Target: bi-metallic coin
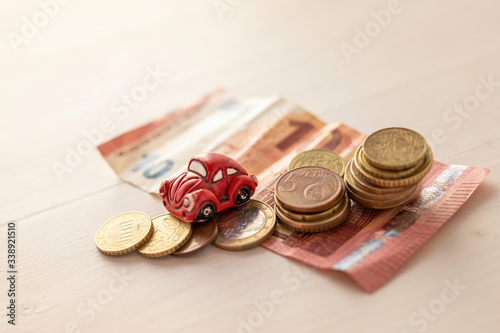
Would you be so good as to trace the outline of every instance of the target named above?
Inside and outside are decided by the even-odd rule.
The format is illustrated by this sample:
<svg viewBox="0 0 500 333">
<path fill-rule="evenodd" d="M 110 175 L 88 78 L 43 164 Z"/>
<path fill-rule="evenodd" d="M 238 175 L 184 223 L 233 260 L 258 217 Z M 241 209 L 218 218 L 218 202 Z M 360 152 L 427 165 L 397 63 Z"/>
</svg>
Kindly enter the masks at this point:
<svg viewBox="0 0 500 333">
<path fill-rule="evenodd" d="M 240 206 L 230 208 L 218 214 L 214 217 L 218 228 L 218 234 L 212 245 L 219 248 L 230 251 L 240 251 L 250 249 L 259 245 L 272 236 L 276 226 L 276 217 L 272 208 L 265 203 L 251 198 L 248 202 Z"/>
</svg>

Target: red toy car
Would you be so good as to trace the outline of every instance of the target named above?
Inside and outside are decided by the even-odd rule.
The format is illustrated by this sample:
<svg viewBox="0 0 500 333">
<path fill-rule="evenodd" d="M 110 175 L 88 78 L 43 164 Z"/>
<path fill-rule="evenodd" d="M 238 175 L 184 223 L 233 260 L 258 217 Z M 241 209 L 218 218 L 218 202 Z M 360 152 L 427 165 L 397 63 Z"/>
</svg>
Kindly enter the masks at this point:
<svg viewBox="0 0 500 333">
<path fill-rule="evenodd" d="M 163 182 L 159 190 L 164 205 L 171 214 L 187 222 L 196 222 L 208 220 L 213 217 L 215 213 L 247 202 L 255 191 L 258 181 L 254 175 L 249 175 L 241 165 L 234 160 L 224 155 L 216 153 L 202 153 L 191 158 L 187 171 L 172 179 Z"/>
</svg>

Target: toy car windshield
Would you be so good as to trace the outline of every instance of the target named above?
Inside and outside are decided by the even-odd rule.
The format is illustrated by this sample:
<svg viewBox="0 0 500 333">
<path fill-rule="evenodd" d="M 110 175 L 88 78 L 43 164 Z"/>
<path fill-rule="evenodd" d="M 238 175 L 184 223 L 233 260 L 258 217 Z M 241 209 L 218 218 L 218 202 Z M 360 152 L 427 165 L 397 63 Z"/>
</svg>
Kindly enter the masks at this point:
<svg viewBox="0 0 500 333">
<path fill-rule="evenodd" d="M 205 178 L 207 177 L 207 172 L 205 166 L 200 161 L 194 160 L 189 164 L 188 170 L 196 173 Z"/>
</svg>

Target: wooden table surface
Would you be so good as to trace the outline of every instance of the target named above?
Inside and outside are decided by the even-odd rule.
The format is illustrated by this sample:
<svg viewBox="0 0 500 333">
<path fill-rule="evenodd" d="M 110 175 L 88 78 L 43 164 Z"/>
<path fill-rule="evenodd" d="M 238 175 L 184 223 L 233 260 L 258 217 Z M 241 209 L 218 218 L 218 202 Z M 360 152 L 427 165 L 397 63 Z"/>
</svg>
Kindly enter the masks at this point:
<svg viewBox="0 0 500 333">
<path fill-rule="evenodd" d="M 42 0 L 25 2 L 5 1 L 0 6 L 2 119 L 0 125 L 1 239 L 0 261 L 1 275 L 7 277 L 7 230 L 9 221 L 17 221 L 17 243 L 16 327 L 7 324 L 8 280 L 3 277 L 0 282 L 1 332 L 325 332 L 497 332 L 500 328 L 500 248 L 499 244 L 500 126 L 500 3 L 496 1 L 433 1 L 387 0 L 365 1 L 232 0 L 182 1 L 68 1 Z M 101 142 L 159 116 L 174 107 L 190 103 L 204 93 L 221 86 L 246 96 L 283 95 L 329 122 L 340 121 L 365 133 L 389 126 L 410 127 L 422 133 L 433 146 L 435 158 L 442 162 L 490 168 L 491 174 L 453 218 L 418 251 L 387 284 L 373 294 L 366 293 L 344 274 L 316 270 L 261 248 L 240 253 L 226 252 L 213 247 L 193 257 L 148 260 L 135 253 L 121 257 L 107 257 L 97 251 L 93 238 L 102 222 L 123 211 L 138 210 L 155 216 L 165 211 L 157 198 L 119 180 L 94 147 L 62 175 L 53 169 L 55 163 L 65 163 L 69 151 L 77 148 L 108 117 L 113 127 L 101 136 L 94 134 L 94 141 Z M 162 72 L 158 85 L 142 100 L 121 114 L 113 112 L 117 102 L 142 82 L 148 71 Z M 449 291 L 456 293 L 450 302 L 441 301 Z M 277 289 L 284 296 L 273 299 Z M 462 286 L 451 290 L 448 283 Z"/>
</svg>

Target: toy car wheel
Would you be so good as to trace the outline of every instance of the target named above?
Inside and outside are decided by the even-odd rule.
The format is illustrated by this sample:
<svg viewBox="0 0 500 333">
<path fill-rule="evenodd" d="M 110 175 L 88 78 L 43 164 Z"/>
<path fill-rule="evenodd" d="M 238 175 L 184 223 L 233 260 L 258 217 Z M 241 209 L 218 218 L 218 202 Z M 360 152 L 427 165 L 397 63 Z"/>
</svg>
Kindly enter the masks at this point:
<svg viewBox="0 0 500 333">
<path fill-rule="evenodd" d="M 236 195 L 235 200 L 235 205 L 241 205 L 245 203 L 250 199 L 251 195 L 251 190 L 247 187 L 242 187 Z"/>
<path fill-rule="evenodd" d="M 199 221 L 212 219 L 211 218 L 215 215 L 216 211 L 215 206 L 211 203 L 206 203 L 200 208 L 196 216 L 196 220 Z"/>
</svg>

